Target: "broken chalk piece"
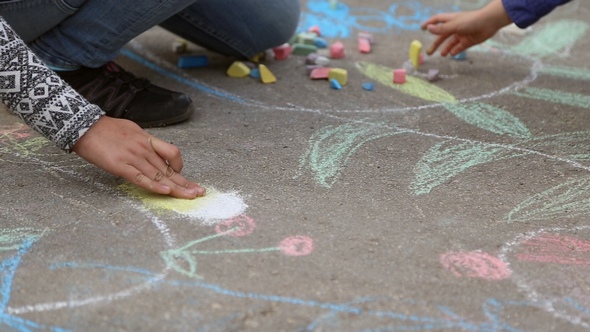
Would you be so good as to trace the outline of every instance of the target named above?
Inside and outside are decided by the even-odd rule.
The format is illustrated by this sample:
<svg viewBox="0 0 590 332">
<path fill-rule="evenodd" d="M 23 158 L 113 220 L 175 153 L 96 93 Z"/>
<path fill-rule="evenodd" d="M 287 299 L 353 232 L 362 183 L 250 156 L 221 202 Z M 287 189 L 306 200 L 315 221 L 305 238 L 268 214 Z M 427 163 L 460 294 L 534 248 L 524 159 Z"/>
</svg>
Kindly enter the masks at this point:
<svg viewBox="0 0 590 332">
<path fill-rule="evenodd" d="M 420 53 L 419 58 L 419 64 L 422 65 L 425 63 L 424 56 L 422 53 Z"/>
<path fill-rule="evenodd" d="M 323 79 L 328 79 L 331 68 L 325 67 L 319 67 L 321 68 L 316 68 L 312 70 L 310 74 L 310 78 L 314 80 Z"/>
<path fill-rule="evenodd" d="M 295 43 L 294 45 L 293 43 L 293 48 L 292 53 L 295 55 L 308 55 L 317 51 L 318 48 L 314 45 L 311 45 L 299 43 Z"/>
<path fill-rule="evenodd" d="M 251 69 L 242 62 L 240 61 L 234 61 L 227 70 L 226 74 L 231 77 L 237 78 L 241 78 L 249 76 L 250 74 Z"/>
<path fill-rule="evenodd" d="M 183 56 L 179 58 L 178 63 L 178 67 L 181 68 L 195 68 L 208 66 L 209 62 L 208 56 L 204 55 L 193 55 L 191 56 Z"/>
<path fill-rule="evenodd" d="M 315 69 L 320 68 L 324 67 L 323 66 L 317 65 L 307 65 L 306 68 L 307 75 L 310 76 L 312 71 Z"/>
<path fill-rule="evenodd" d="M 393 83 L 398 84 L 402 84 L 406 83 L 406 70 L 404 69 L 395 69 L 393 74 Z"/>
<path fill-rule="evenodd" d="M 312 32 L 303 32 L 298 34 L 297 35 L 296 43 L 306 44 L 310 45 L 314 45 L 314 42 L 318 35 Z"/>
<path fill-rule="evenodd" d="M 261 79 L 261 81 L 266 84 L 273 83 L 277 81 L 276 77 L 274 75 L 265 65 L 261 64 L 260 63 L 259 68 Z"/>
<path fill-rule="evenodd" d="M 334 59 L 337 59 L 344 58 L 345 54 L 344 50 L 344 46 L 342 42 L 339 41 L 334 43 L 330 46 L 330 57 Z"/>
<path fill-rule="evenodd" d="M 454 60 L 461 61 L 466 59 L 467 58 L 467 54 L 466 51 L 464 51 L 454 56 L 453 57 Z"/>
<path fill-rule="evenodd" d="M 371 51 L 371 45 L 369 41 L 367 39 L 363 38 L 358 38 L 358 48 L 361 53 L 370 53 Z"/>
<path fill-rule="evenodd" d="M 368 33 L 369 32 L 361 31 L 363 32 L 359 32 L 357 35 L 358 38 L 366 39 L 370 44 L 372 44 L 374 43 L 374 39 L 372 34 Z"/>
<path fill-rule="evenodd" d="M 188 43 L 186 40 L 178 39 L 173 42 L 172 47 L 173 52 L 179 54 L 187 52 L 188 48 Z"/>
<path fill-rule="evenodd" d="M 342 88 L 341 84 L 337 81 L 339 80 L 334 79 L 330 79 L 330 87 L 331 85 L 332 89 L 341 90 Z"/>
<path fill-rule="evenodd" d="M 417 40 L 415 40 L 411 43 L 410 47 L 409 54 L 412 65 L 417 69 L 419 66 L 419 62 L 420 62 L 419 58 L 422 51 L 422 46 L 423 46 L 421 42 Z"/>
<path fill-rule="evenodd" d="M 370 82 L 367 82 L 362 84 L 362 88 L 367 91 L 373 91 L 374 89 L 374 84 Z"/>
<path fill-rule="evenodd" d="M 333 68 L 329 71 L 328 78 L 330 80 L 334 79 L 339 82 L 341 86 L 343 86 L 347 84 L 348 75 L 347 74 L 347 70 L 340 68 Z"/>
<path fill-rule="evenodd" d="M 305 61 L 306 65 L 315 65 L 317 64 L 316 61 L 319 56 L 317 53 L 311 53 L 306 56 L 306 60 Z"/>
<path fill-rule="evenodd" d="M 330 59 L 324 56 L 320 55 L 316 58 L 315 63 L 318 65 L 322 66 L 326 66 L 330 63 Z"/>
<path fill-rule="evenodd" d="M 273 48 L 274 58 L 276 60 L 283 60 L 287 59 L 292 52 L 292 46 L 287 43 L 283 44 L 283 45 Z"/>
<path fill-rule="evenodd" d="M 316 25 L 311 27 L 308 30 L 308 32 L 312 32 L 316 34 L 317 36 L 321 36 L 320 26 Z"/>
<path fill-rule="evenodd" d="M 261 78 L 260 71 L 258 68 L 253 68 L 250 73 L 250 77 L 254 78 L 259 79 Z"/>
<path fill-rule="evenodd" d="M 257 63 L 265 60 L 266 54 L 264 51 L 253 56 L 250 60 L 252 62 Z"/>
<path fill-rule="evenodd" d="M 328 43 L 325 39 L 317 37 L 314 41 L 314 45 L 319 48 L 327 48 L 328 44 Z"/>
<path fill-rule="evenodd" d="M 440 78 L 439 74 L 439 70 L 435 69 L 430 69 L 428 72 L 428 81 L 430 82 L 434 82 L 439 80 Z"/>
</svg>

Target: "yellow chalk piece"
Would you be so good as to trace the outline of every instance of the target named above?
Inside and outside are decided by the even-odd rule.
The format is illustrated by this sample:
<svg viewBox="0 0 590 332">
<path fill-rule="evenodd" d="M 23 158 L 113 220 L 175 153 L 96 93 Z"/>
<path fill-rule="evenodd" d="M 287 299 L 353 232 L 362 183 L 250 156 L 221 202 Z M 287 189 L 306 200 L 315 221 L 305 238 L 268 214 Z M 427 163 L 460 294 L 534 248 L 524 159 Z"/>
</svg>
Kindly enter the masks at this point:
<svg viewBox="0 0 590 332">
<path fill-rule="evenodd" d="M 266 84 L 271 83 L 273 83 L 277 81 L 276 77 L 274 75 L 265 65 L 261 64 L 260 63 L 259 68 L 261 79 L 261 81 Z"/>
<path fill-rule="evenodd" d="M 346 85 L 348 76 L 347 74 L 347 70 L 339 68 L 331 68 L 328 75 L 328 80 L 336 79 L 342 86 Z"/>
<path fill-rule="evenodd" d="M 260 52 L 262 53 L 257 54 L 250 59 L 251 62 L 258 63 L 265 60 L 266 56 L 265 52 Z"/>
<path fill-rule="evenodd" d="M 250 75 L 251 69 L 242 62 L 240 61 L 236 61 L 232 63 L 232 64 L 227 70 L 227 75 L 231 77 L 237 78 L 241 78 L 246 77 Z"/>
<path fill-rule="evenodd" d="M 428 101 L 443 103 L 458 103 L 455 97 L 439 87 L 424 80 L 407 75 L 405 84 L 394 84 L 393 82 L 391 72 L 392 74 L 395 69 L 366 62 L 355 63 L 360 72 L 364 75 L 384 85 L 392 88 L 409 95 Z"/>
<path fill-rule="evenodd" d="M 419 58 L 422 51 L 423 46 L 421 42 L 417 40 L 415 40 L 411 43 L 410 47 L 409 54 L 412 65 L 417 69 L 419 66 Z"/>
</svg>

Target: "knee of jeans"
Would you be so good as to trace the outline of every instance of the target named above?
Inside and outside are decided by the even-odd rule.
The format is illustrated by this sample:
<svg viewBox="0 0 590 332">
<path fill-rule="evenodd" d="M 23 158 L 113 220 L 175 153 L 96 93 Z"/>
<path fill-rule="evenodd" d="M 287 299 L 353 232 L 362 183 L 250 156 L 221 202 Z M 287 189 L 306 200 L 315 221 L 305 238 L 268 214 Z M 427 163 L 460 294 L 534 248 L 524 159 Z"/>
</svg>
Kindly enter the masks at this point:
<svg viewBox="0 0 590 332">
<path fill-rule="evenodd" d="M 278 46 L 289 41 L 294 34 L 298 25 L 300 16 L 299 0 L 286 0 L 281 2 L 285 3 L 284 10 L 273 13 L 272 17 L 266 17 L 258 22 L 265 22 L 260 27 L 262 33 L 257 36 L 265 36 L 258 39 L 257 44 L 259 49 L 256 51 L 261 52 L 270 48 Z"/>
<path fill-rule="evenodd" d="M 83 5 L 86 1 L 87 0 L 62 0 L 64 3 L 66 5 L 73 8 L 77 9 Z"/>
</svg>

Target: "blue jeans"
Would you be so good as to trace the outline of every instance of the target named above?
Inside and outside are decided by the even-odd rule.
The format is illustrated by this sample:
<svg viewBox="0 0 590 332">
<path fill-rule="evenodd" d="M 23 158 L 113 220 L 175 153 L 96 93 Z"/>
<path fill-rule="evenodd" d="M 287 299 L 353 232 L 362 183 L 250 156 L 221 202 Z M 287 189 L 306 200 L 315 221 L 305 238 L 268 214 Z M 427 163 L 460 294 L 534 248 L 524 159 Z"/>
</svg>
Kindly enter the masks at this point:
<svg viewBox="0 0 590 332">
<path fill-rule="evenodd" d="M 39 57 L 49 65 L 62 68 L 76 69 L 82 66 L 96 68 L 115 58 L 122 47 L 129 41 L 150 28 L 158 25 L 186 39 L 220 54 L 248 58 L 265 50 L 288 41 L 294 33 L 298 23 L 300 12 L 300 0 L 0 0 L 0 13 Z"/>
</svg>

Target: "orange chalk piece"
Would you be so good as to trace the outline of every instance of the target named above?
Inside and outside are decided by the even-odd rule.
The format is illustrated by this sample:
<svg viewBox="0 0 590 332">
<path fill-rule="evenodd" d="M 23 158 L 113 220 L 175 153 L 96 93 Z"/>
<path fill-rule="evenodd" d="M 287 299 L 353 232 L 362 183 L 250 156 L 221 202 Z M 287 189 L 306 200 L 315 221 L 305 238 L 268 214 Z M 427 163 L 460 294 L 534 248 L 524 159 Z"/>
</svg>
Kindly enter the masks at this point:
<svg viewBox="0 0 590 332">
<path fill-rule="evenodd" d="M 406 70 L 404 69 L 395 69 L 393 75 L 393 83 L 398 84 L 402 84 L 406 83 Z"/>
<path fill-rule="evenodd" d="M 232 64 L 227 70 L 226 74 L 231 77 L 237 78 L 241 78 L 249 76 L 250 74 L 251 69 L 242 62 L 240 61 L 236 61 L 232 63 Z"/>
<path fill-rule="evenodd" d="M 321 34 L 320 27 L 316 25 L 311 27 L 308 29 L 308 33 L 309 32 L 315 33 L 318 37 L 322 35 Z"/>
<path fill-rule="evenodd" d="M 347 72 L 345 69 L 337 68 L 333 68 L 329 71 L 328 75 L 328 79 L 330 80 L 334 79 L 339 82 L 341 86 L 342 86 L 346 85 L 347 81 Z"/>
<path fill-rule="evenodd" d="M 358 41 L 358 48 L 361 53 L 370 53 L 371 51 L 371 45 L 368 39 L 363 38 L 359 38 Z"/>
<path fill-rule="evenodd" d="M 337 59 L 344 58 L 345 54 L 344 47 L 343 43 L 338 41 L 338 42 L 333 43 L 330 48 L 330 57 L 334 59 Z"/>
<path fill-rule="evenodd" d="M 259 68 L 261 79 L 261 81 L 265 84 L 273 83 L 277 81 L 276 77 L 274 75 L 265 65 L 261 64 L 260 63 Z"/>
</svg>

